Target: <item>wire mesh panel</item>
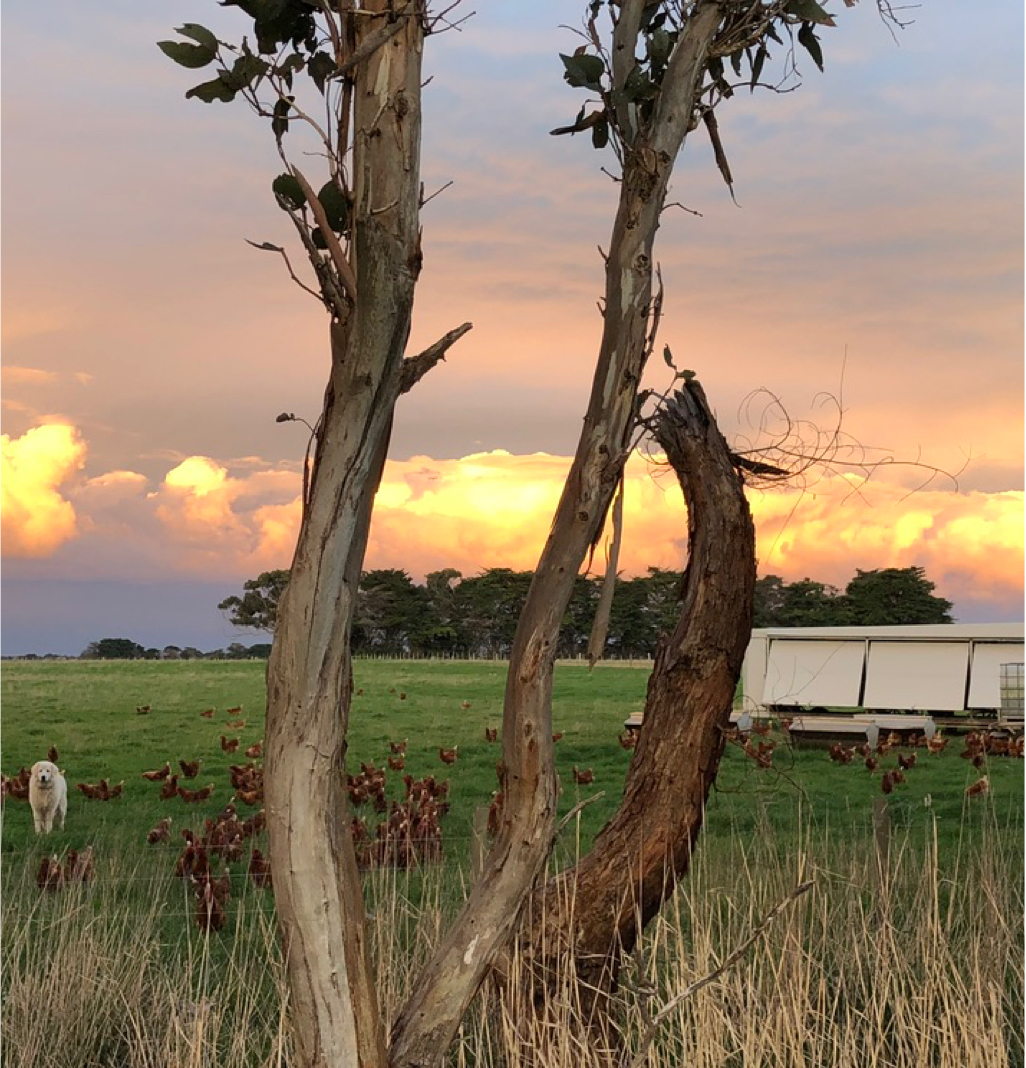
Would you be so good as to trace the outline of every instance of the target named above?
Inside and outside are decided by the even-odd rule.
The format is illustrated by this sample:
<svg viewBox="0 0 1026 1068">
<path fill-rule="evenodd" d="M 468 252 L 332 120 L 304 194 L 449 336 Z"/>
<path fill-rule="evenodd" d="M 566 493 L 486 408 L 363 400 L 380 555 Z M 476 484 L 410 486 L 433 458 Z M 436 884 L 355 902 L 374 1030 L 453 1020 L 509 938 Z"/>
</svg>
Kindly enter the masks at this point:
<svg viewBox="0 0 1026 1068">
<path fill-rule="evenodd" d="M 1001 711 L 1004 718 L 1011 718 L 1024 719 L 1024 663 L 1004 663 L 999 666 L 1000 677 Z"/>
</svg>

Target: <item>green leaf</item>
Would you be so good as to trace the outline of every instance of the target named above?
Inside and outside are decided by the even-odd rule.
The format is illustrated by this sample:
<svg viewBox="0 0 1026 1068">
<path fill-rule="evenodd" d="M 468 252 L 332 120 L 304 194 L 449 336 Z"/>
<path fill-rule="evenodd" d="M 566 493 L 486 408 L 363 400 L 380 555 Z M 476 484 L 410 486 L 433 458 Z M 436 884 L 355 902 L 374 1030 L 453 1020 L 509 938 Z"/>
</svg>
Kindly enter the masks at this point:
<svg viewBox="0 0 1026 1068">
<path fill-rule="evenodd" d="M 765 61 L 768 56 L 768 51 L 765 44 L 761 44 L 754 57 L 752 63 L 751 80 L 750 85 L 753 93 L 762 71 Z"/>
<path fill-rule="evenodd" d="M 316 52 L 309 60 L 307 64 L 307 70 L 319 90 L 323 93 L 327 80 L 336 68 L 336 63 L 331 56 L 323 52 Z"/>
<path fill-rule="evenodd" d="M 317 198 L 323 207 L 332 230 L 338 233 L 344 230 L 349 212 L 349 203 L 337 184 L 332 180 L 325 184 L 317 194 Z"/>
<path fill-rule="evenodd" d="M 824 68 L 822 51 L 820 43 L 813 30 L 811 22 L 804 22 L 798 32 L 797 37 L 798 41 L 806 50 L 814 61 L 821 72 Z"/>
<path fill-rule="evenodd" d="M 664 345 L 663 359 L 670 368 L 674 368 L 674 364 L 672 354 L 669 345 Z"/>
<path fill-rule="evenodd" d="M 697 376 L 695 371 L 688 369 L 681 370 L 681 378 L 686 382 L 692 382 Z"/>
<path fill-rule="evenodd" d="M 313 230 L 311 235 L 312 241 L 315 247 L 321 250 L 327 250 L 327 243 L 321 229 L 318 227 Z"/>
<path fill-rule="evenodd" d="M 641 100 L 652 99 L 658 95 L 658 87 L 640 67 L 636 65 L 626 79 L 624 86 L 624 92 L 626 99 L 633 102 Z"/>
<path fill-rule="evenodd" d="M 783 9 L 786 13 L 807 21 L 818 24 L 832 27 L 836 25 L 832 16 L 815 0 L 790 0 Z"/>
<path fill-rule="evenodd" d="M 170 41 L 160 41 L 157 45 L 165 55 L 180 65 L 189 69 L 198 69 L 208 65 L 216 58 L 216 48 L 211 48 L 204 45 Z"/>
<path fill-rule="evenodd" d="M 738 49 L 736 52 L 730 55 L 730 63 L 736 77 L 741 77 L 741 64 L 744 53 L 744 49 Z"/>
<path fill-rule="evenodd" d="M 291 109 L 291 98 L 285 97 L 279 99 L 275 104 L 272 112 L 271 129 L 275 137 L 279 139 L 288 131 L 289 125 L 289 121 L 288 116 Z"/>
<path fill-rule="evenodd" d="M 298 211 L 306 202 L 306 197 L 299 182 L 292 174 L 284 173 L 275 178 L 272 183 L 272 191 L 292 208 Z"/>
<path fill-rule="evenodd" d="M 266 74 L 269 68 L 267 62 L 252 54 L 248 54 L 239 57 L 234 64 L 227 80 L 232 86 L 238 90 L 249 87 L 253 83 Z"/>
<path fill-rule="evenodd" d="M 668 31 L 660 27 L 652 31 L 647 41 L 647 53 L 651 61 L 659 65 L 665 65 L 673 48 L 673 39 Z"/>
<path fill-rule="evenodd" d="M 598 91 L 602 90 L 600 80 L 605 70 L 604 64 L 601 57 L 585 54 L 569 56 L 560 53 L 560 57 L 565 67 L 564 78 L 571 87 L 583 87 Z"/>
<path fill-rule="evenodd" d="M 592 127 L 592 140 L 594 148 L 599 149 L 605 148 L 609 141 L 609 127 L 607 119 L 604 117 Z"/>
<path fill-rule="evenodd" d="M 200 25 L 186 22 L 183 26 L 176 28 L 176 32 L 183 36 L 187 37 L 212 51 L 216 52 L 218 45 L 217 39 L 211 31 Z"/>
<path fill-rule="evenodd" d="M 227 82 L 223 72 L 218 78 L 194 87 L 185 94 L 186 98 L 195 98 L 207 103 L 211 103 L 215 101 L 232 102 L 238 90 Z"/>
</svg>

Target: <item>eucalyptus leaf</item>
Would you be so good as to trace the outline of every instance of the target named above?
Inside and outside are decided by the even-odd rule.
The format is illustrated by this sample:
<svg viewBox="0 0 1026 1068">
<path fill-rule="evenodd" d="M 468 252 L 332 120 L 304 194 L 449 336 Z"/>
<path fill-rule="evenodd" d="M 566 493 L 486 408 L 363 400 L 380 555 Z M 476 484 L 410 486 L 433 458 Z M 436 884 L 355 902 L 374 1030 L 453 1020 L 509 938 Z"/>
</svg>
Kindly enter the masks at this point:
<svg viewBox="0 0 1026 1068">
<path fill-rule="evenodd" d="M 570 86 L 577 88 L 581 87 L 599 91 L 601 87 L 600 80 L 605 70 L 604 63 L 599 56 L 584 54 L 570 56 L 559 54 L 565 68 L 564 77 Z"/>
<path fill-rule="evenodd" d="M 292 174 L 285 173 L 276 177 L 272 183 L 272 191 L 296 211 L 306 204 L 306 197 L 299 182 Z"/>
<path fill-rule="evenodd" d="M 235 62 L 230 73 L 228 81 L 236 88 L 240 89 L 248 87 L 267 73 L 269 66 L 267 62 L 252 54 L 248 54 L 239 57 Z"/>
<path fill-rule="evenodd" d="M 208 65 L 216 58 L 216 45 L 213 49 L 204 45 L 170 41 L 162 41 L 157 43 L 162 52 L 179 65 L 189 69 L 199 69 Z"/>
<path fill-rule="evenodd" d="M 593 146 L 597 149 L 602 149 L 609 143 L 609 126 L 607 118 L 604 117 L 592 127 L 592 138 Z"/>
<path fill-rule="evenodd" d="M 660 65 L 665 65 L 672 50 L 673 44 L 673 39 L 668 31 L 660 27 L 652 31 L 647 41 L 647 52 L 650 59 Z"/>
<path fill-rule="evenodd" d="M 349 208 L 349 203 L 337 184 L 333 181 L 329 181 L 318 191 L 317 198 L 323 207 L 332 230 L 338 233 L 344 230 L 348 216 Z"/>
<path fill-rule="evenodd" d="M 624 86 L 624 93 L 627 99 L 632 102 L 654 98 L 658 93 L 658 87 L 640 67 L 636 65 L 626 79 Z"/>
<path fill-rule="evenodd" d="M 329 77 L 336 70 L 336 64 L 333 58 L 325 52 L 317 51 L 309 60 L 307 64 L 307 71 L 320 92 L 324 92 L 325 85 Z"/>
<path fill-rule="evenodd" d="M 291 109 L 291 98 L 285 97 L 280 99 L 275 103 L 272 113 L 271 126 L 272 132 L 276 138 L 280 138 L 288 131 L 289 125 L 289 113 Z"/>
<path fill-rule="evenodd" d="M 218 46 L 218 42 L 216 36 L 208 29 L 202 25 L 191 23 L 186 23 L 181 26 L 176 28 L 176 32 L 215 52 Z"/>
<path fill-rule="evenodd" d="M 756 52 L 752 61 L 751 80 L 751 90 L 754 94 L 754 89 L 758 83 L 765 61 L 768 56 L 768 51 L 765 44 L 761 44 Z"/>
<path fill-rule="evenodd" d="M 797 36 L 798 42 L 805 48 L 821 72 L 824 70 L 823 55 L 820 43 L 813 30 L 811 23 L 807 22 L 800 27 Z"/>
<path fill-rule="evenodd" d="M 832 16 L 815 0 L 788 0 L 784 7 L 786 13 L 816 24 L 834 27 L 836 24 Z"/>
<path fill-rule="evenodd" d="M 215 101 L 232 102 L 238 90 L 226 81 L 224 76 L 226 72 L 222 72 L 218 78 L 194 87 L 185 93 L 186 99 L 195 98 L 207 103 L 211 103 Z"/>
</svg>

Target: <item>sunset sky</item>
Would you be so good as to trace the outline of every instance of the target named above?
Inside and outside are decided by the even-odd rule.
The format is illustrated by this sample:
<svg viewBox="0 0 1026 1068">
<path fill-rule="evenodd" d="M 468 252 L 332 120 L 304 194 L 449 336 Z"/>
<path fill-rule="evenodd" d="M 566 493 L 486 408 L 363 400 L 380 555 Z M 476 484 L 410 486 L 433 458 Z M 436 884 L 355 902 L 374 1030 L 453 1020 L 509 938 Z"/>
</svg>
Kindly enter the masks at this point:
<svg viewBox="0 0 1026 1068">
<path fill-rule="evenodd" d="M 165 59 L 154 45 L 189 20 L 237 38 L 238 14 L 206 0 L 90 4 L 9 2 L 3 10 L 2 653 L 75 653 L 102 636 L 207 649 L 263 636 L 231 629 L 215 605 L 257 572 L 291 563 L 305 428 L 273 421 L 282 410 L 316 420 L 327 372 L 326 315 L 290 281 L 278 257 L 255 251 L 243 239 L 293 245 L 269 185 L 280 169 L 268 131 L 241 103 L 204 105 L 183 95 L 200 78 Z M 670 197 L 701 215 L 669 210 L 656 243 L 667 292 L 661 339 L 701 379 L 730 441 L 766 445 L 783 425 L 768 390 L 813 434 L 836 428 L 835 396 L 843 406 L 841 463 L 786 491 L 752 492 L 761 573 L 845 585 L 857 568 L 923 566 L 963 622 L 1023 618 L 1023 5 L 999 0 L 973 11 L 951 0 L 925 0 L 896 42 L 869 0 L 850 10 L 834 0 L 837 29 L 822 29 L 825 74 L 799 56 L 804 85 L 787 95 L 740 92 L 717 112 L 738 198 L 732 203 L 701 130 L 685 144 Z M 583 2 L 484 3 L 463 29 L 427 40 L 423 174 L 427 192 L 454 184 L 424 208 L 424 261 L 409 349 L 414 353 L 466 319 L 475 327 L 400 405 L 366 566 L 404 568 L 417 579 L 438 568 L 533 567 L 577 440 L 598 339 L 602 265 L 617 189 L 598 168 L 615 164 L 580 138 L 551 138 L 547 131 L 572 119 L 583 99 L 563 83 L 558 53 L 574 50 Z M 686 562 L 685 521 L 679 489 L 660 464 L 639 454 L 630 464 L 622 564 L 628 573 Z M 646 384 L 666 386 L 666 367 L 657 359 Z M 878 466 L 866 482 L 862 460 L 919 461 Z"/>
</svg>

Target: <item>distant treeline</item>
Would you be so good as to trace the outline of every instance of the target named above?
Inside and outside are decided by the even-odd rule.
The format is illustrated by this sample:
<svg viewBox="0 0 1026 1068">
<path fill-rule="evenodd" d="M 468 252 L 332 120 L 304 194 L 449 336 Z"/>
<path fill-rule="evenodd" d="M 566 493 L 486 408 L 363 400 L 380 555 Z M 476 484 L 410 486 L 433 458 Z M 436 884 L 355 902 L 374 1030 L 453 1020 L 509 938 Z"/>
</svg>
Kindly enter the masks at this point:
<svg viewBox="0 0 1026 1068">
<path fill-rule="evenodd" d="M 352 637 L 353 654 L 394 657 L 507 658 L 533 573 L 494 567 L 467 578 L 454 568 L 433 572 L 418 584 L 402 569 L 373 570 L 362 573 Z M 922 567 L 911 568 L 858 571 L 843 591 L 808 578 L 790 583 L 772 574 L 756 580 L 754 626 L 777 627 L 951 623 L 951 603 L 936 594 Z M 651 567 L 645 575 L 617 581 L 606 644 L 607 658 L 644 659 L 652 657 L 659 636 L 671 631 L 677 621 L 682 572 Z M 192 646 L 145 647 L 127 638 L 106 638 L 90 643 L 78 658 L 88 660 L 214 660 L 267 659 L 272 646 L 268 641 L 247 645 L 237 642 L 206 652 Z M 227 598 L 218 605 L 233 625 L 274 632 L 279 599 L 287 584 L 290 572 L 278 569 L 245 582 L 242 595 Z M 586 653 L 602 579 L 579 576 L 561 629 L 557 657 L 573 659 Z M 32 654 L 14 659 L 66 659 Z"/>
<path fill-rule="evenodd" d="M 454 568 L 433 572 L 420 585 L 401 569 L 372 570 L 362 573 L 352 637 L 352 650 L 357 655 L 507 658 L 533 573 L 493 567 L 475 576 L 465 577 Z M 952 622 L 950 602 L 933 594 L 934 586 L 921 567 L 858 571 L 843 591 L 808 578 L 789 583 L 772 574 L 757 580 L 755 595 L 755 627 L 867 625 L 897 625 Z M 669 632 L 676 623 L 682 572 L 651 567 L 645 575 L 618 581 L 614 597 L 606 646 L 609 658 L 651 658 L 660 635 Z M 219 605 L 234 625 L 274 631 L 279 599 L 288 581 L 288 570 L 267 572 L 245 583 L 242 596 L 229 597 Z M 556 656 L 573 659 L 586 652 L 602 579 L 579 576 L 563 624 Z"/>
<path fill-rule="evenodd" d="M 181 647 L 174 645 L 168 645 L 160 649 L 154 647 L 146 648 L 128 638 L 106 638 L 90 643 L 78 659 L 89 660 L 128 659 L 135 660 L 218 660 L 265 659 L 270 656 L 271 643 L 259 643 L 248 646 L 240 643 L 231 643 L 227 648 L 204 652 L 192 646 Z M 35 659 L 31 656 L 20 659 Z"/>
</svg>

